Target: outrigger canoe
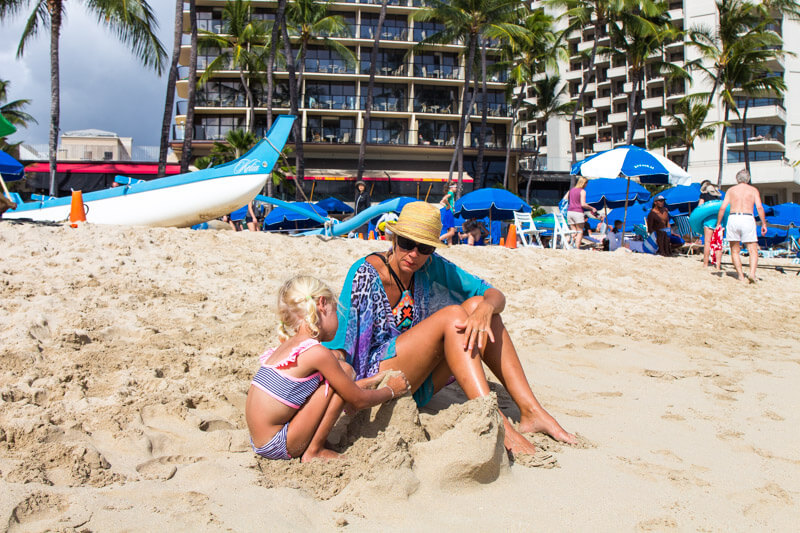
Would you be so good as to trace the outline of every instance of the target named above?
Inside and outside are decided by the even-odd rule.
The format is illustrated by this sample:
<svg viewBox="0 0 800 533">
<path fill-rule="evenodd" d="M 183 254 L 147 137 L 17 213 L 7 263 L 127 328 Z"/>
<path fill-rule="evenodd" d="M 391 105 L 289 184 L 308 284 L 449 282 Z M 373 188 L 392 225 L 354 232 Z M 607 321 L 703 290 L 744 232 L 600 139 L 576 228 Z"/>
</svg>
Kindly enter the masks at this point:
<svg viewBox="0 0 800 533">
<path fill-rule="evenodd" d="M 146 181 L 140 181 L 84 194 L 83 201 L 88 208 L 86 215 L 87 222 L 95 224 L 176 227 L 187 227 L 225 215 L 252 201 L 264 186 L 288 138 L 295 117 L 291 115 L 278 115 L 266 137 L 240 158 L 225 164 L 203 170 Z M 62 197 L 22 203 L 14 210 L 5 212 L 2 218 L 60 222 L 68 220 L 70 213 L 71 197 Z"/>
</svg>

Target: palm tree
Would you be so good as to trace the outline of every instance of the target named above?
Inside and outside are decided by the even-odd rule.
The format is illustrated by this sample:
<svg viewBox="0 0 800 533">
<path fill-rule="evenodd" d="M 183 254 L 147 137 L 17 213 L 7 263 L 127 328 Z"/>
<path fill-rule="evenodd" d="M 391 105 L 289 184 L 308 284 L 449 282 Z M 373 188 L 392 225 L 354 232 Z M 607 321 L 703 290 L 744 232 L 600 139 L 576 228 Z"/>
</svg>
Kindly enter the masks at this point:
<svg viewBox="0 0 800 533">
<path fill-rule="evenodd" d="M 716 31 L 703 27 L 695 28 L 689 32 L 691 42 L 699 51 L 704 62 L 697 62 L 694 67 L 703 71 L 713 82 L 713 87 L 709 97 L 709 103 L 713 101 L 718 89 L 724 107 L 724 113 L 719 144 L 718 187 L 722 181 L 724 148 L 727 128 L 731 111 L 741 118 L 735 97 L 735 92 L 758 78 L 769 78 L 770 71 L 764 66 L 765 62 L 775 57 L 783 42 L 777 34 L 768 28 L 774 19 L 769 17 L 764 6 L 751 3 L 745 0 L 717 0 L 716 4 L 719 15 L 719 25 Z"/>
<path fill-rule="evenodd" d="M 362 180 L 365 166 L 367 134 L 369 127 L 373 102 L 374 90 L 374 80 L 377 68 L 377 62 L 379 43 L 388 4 L 388 0 L 383 0 L 381 6 L 378 19 L 377 26 L 374 32 L 374 37 L 373 44 L 370 55 L 370 63 L 369 78 L 361 138 L 360 137 L 359 154 L 357 173 L 357 181 Z"/>
<path fill-rule="evenodd" d="M 8 96 L 8 89 L 10 82 L 6 80 L 0 80 L 0 115 L 10 123 L 15 126 L 27 127 L 29 123 L 38 123 L 33 116 L 23 111 L 23 108 L 29 105 L 31 101 L 28 99 L 19 99 L 7 102 Z M 11 144 L 7 142 L 6 137 L 0 137 L 0 149 L 7 152 L 14 152 L 10 155 L 16 155 L 16 151 L 21 142 Z"/>
<path fill-rule="evenodd" d="M 547 126 L 548 121 L 552 118 L 572 113 L 577 103 L 569 100 L 568 86 L 557 75 L 546 77 L 540 78 L 534 81 L 532 86 L 536 103 L 528 107 L 529 113 L 535 120 L 537 134 Z M 536 168 L 540 149 L 539 143 L 536 142 L 534 148 L 534 168 Z M 530 175 L 526 187 L 526 202 L 530 203 L 530 189 L 532 180 Z"/>
<path fill-rule="evenodd" d="M 218 34 L 205 30 L 200 31 L 199 41 L 201 48 L 215 47 L 221 50 L 220 55 L 207 65 L 198 83 L 201 87 L 217 72 L 221 70 L 234 69 L 238 71 L 241 84 L 244 90 L 247 109 L 245 128 L 252 132 L 255 127 L 255 101 L 251 83 L 261 70 L 264 44 L 267 40 L 267 30 L 264 22 L 252 18 L 250 0 L 229 0 L 222 11 L 223 33 Z"/>
<path fill-rule="evenodd" d="M 173 49 L 168 76 L 166 95 L 160 138 L 158 169 L 158 176 L 163 177 L 166 172 L 166 163 L 168 148 L 170 125 L 174 108 L 175 88 L 178 75 L 178 67 L 183 31 L 183 0 L 176 0 L 175 5 L 175 15 Z"/>
<path fill-rule="evenodd" d="M 275 14 L 275 19 L 272 25 L 271 32 L 271 37 L 268 45 L 268 49 L 266 69 L 267 91 L 266 95 L 267 109 L 267 128 L 271 127 L 273 118 L 274 69 L 278 55 L 281 29 L 285 23 L 285 14 L 286 0 L 279 0 Z M 268 188 L 268 195 L 271 195 L 271 184 Z"/>
<path fill-rule="evenodd" d="M 465 132 L 468 124 L 470 113 L 477 91 L 469 91 L 473 80 L 476 88 L 480 77 L 473 75 L 476 54 L 482 38 L 499 42 L 516 43 L 529 38 L 527 30 L 519 22 L 524 20 L 527 12 L 526 4 L 517 0 L 431 0 L 428 7 L 424 7 L 412 15 L 414 21 L 426 21 L 436 20 L 444 24 L 444 29 L 423 40 L 421 44 L 450 44 L 457 42 L 465 44 L 465 75 L 461 98 L 461 118 L 448 184 L 452 179 L 453 161 L 458 162 L 458 183 L 457 196 L 460 196 L 463 188 L 463 153 Z"/>
<path fill-rule="evenodd" d="M 578 111 L 582 107 L 586 88 L 596 75 L 596 59 L 599 54 L 603 55 L 610 52 L 609 48 L 599 46 L 600 37 L 597 33 L 604 31 L 608 22 L 615 21 L 623 7 L 624 0 L 547 0 L 547 5 L 557 8 L 565 8 L 561 17 L 569 21 L 565 32 L 581 31 L 584 27 L 593 25 L 596 32 L 591 51 L 588 56 L 588 66 L 583 72 L 583 78 L 577 99 L 578 104 L 573 111 L 570 122 L 571 161 L 573 165 L 577 162 L 577 121 Z"/>
<path fill-rule="evenodd" d="M 512 123 L 509 129 L 506 145 L 505 167 L 503 187 L 507 189 L 510 166 L 510 158 L 513 134 L 519 118 L 519 111 L 523 104 L 527 93 L 528 86 L 539 73 L 549 68 L 557 69 L 557 59 L 564 49 L 564 45 L 561 39 L 563 34 L 554 32 L 553 27 L 554 19 L 541 8 L 532 11 L 524 20 L 524 24 L 529 33 L 530 37 L 527 42 L 523 41 L 514 47 L 506 45 L 501 47 L 503 60 L 495 65 L 498 69 L 503 69 L 509 73 L 506 91 L 506 99 L 512 104 Z"/>
<path fill-rule="evenodd" d="M 58 136 L 60 120 L 59 42 L 63 17 L 66 10 L 66 0 L 0 0 L 0 19 L 19 13 L 24 7 L 32 5 L 33 9 L 27 20 L 17 51 L 17 57 L 21 57 L 24 53 L 26 45 L 35 37 L 42 26 L 50 31 L 50 54 L 51 100 L 49 147 L 50 183 L 50 194 L 55 195 L 55 182 Z M 157 21 L 147 0 L 105 0 L 85 2 L 85 7 L 96 16 L 99 23 L 111 29 L 123 43 L 130 46 L 134 55 L 140 59 L 145 67 L 154 68 L 160 75 L 163 70 L 166 53 L 156 35 Z"/>
<path fill-rule="evenodd" d="M 656 148 L 667 146 L 685 146 L 682 168 L 688 170 L 690 152 L 694 147 L 695 141 L 699 139 L 708 139 L 712 137 L 716 128 L 721 122 L 705 122 L 712 104 L 707 103 L 707 94 L 700 93 L 686 96 L 679 101 L 668 116 L 672 123 L 669 130 L 670 134 L 652 141 L 649 146 Z"/>
<path fill-rule="evenodd" d="M 612 46 L 611 56 L 627 60 L 629 76 L 633 86 L 628 96 L 626 144 L 632 144 L 636 126 L 642 112 L 641 101 L 637 101 L 637 95 L 643 91 L 645 69 L 648 67 L 672 79 L 681 77 L 688 78 L 688 74 L 678 66 L 660 59 L 662 48 L 667 41 L 677 38 L 681 33 L 670 21 L 667 2 L 658 0 L 627 0 L 623 2 L 624 8 L 617 15 L 617 19 L 608 23 Z M 659 58 L 652 58 L 653 54 L 658 54 Z"/>
<path fill-rule="evenodd" d="M 190 31 L 190 51 L 188 81 L 187 110 L 184 122 L 184 135 L 181 153 L 180 168 L 181 173 L 187 173 L 192 153 L 192 144 L 194 132 L 194 118 L 197 83 L 197 65 L 198 33 L 195 0 L 188 0 L 189 9 Z"/>
</svg>

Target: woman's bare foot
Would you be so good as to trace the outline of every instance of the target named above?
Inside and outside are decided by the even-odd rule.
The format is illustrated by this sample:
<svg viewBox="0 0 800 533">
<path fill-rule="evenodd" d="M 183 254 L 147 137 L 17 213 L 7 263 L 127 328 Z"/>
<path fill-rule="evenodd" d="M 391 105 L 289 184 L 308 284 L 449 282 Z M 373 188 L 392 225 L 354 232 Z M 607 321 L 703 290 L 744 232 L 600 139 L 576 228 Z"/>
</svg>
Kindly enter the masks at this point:
<svg viewBox="0 0 800 533">
<path fill-rule="evenodd" d="M 533 455 L 537 451 L 536 447 L 515 429 L 508 420 L 504 418 L 504 427 L 505 431 L 504 442 L 504 446 L 512 455 L 523 454 Z"/>
<path fill-rule="evenodd" d="M 310 461 L 314 459 L 321 459 L 325 461 L 338 459 L 342 459 L 342 454 L 336 452 L 327 448 L 322 448 L 316 451 L 312 451 L 308 449 L 304 452 L 301 458 L 301 462 L 305 463 Z"/>
<path fill-rule="evenodd" d="M 555 440 L 569 444 L 577 444 L 577 438 L 572 434 L 563 429 L 557 421 L 546 411 L 543 410 L 529 416 L 522 415 L 519 425 L 519 431 L 522 433 L 534 433 L 541 432 L 550 436 Z"/>
</svg>

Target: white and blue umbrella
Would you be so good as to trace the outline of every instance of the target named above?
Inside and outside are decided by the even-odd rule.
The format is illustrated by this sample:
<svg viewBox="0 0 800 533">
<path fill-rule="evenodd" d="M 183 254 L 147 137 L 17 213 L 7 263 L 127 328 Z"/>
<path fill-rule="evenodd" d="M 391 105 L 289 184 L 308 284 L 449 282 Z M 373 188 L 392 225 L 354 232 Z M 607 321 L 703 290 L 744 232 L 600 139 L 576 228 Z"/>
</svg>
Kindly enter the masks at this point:
<svg viewBox="0 0 800 533">
<path fill-rule="evenodd" d="M 687 172 L 666 157 L 652 153 L 633 145 L 625 145 L 593 155 L 573 165 L 571 169 L 571 174 L 594 178 L 638 177 L 641 183 L 668 183 L 676 185 L 689 182 L 691 178 Z"/>
<path fill-rule="evenodd" d="M 531 213 L 531 207 L 522 199 L 505 189 L 491 188 L 484 188 L 475 190 L 465 195 L 455 203 L 455 215 L 465 219 L 489 217 L 494 220 L 504 220 L 513 219 L 515 212 Z"/>
</svg>

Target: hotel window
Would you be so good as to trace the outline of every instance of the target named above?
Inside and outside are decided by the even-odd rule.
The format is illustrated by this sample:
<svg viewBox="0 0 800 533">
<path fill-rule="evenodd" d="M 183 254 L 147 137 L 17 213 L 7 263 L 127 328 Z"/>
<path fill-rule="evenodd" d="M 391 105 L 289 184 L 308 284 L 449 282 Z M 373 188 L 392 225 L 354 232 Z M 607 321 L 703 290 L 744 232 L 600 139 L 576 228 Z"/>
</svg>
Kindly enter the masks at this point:
<svg viewBox="0 0 800 533">
<path fill-rule="evenodd" d="M 444 30 L 445 28 L 444 24 L 433 22 L 414 22 L 414 41 L 420 41 Z"/>
<path fill-rule="evenodd" d="M 376 66 L 375 75 L 400 75 L 404 74 L 404 51 L 396 50 L 378 50 L 376 61 Z M 369 74 L 370 70 L 372 48 L 366 48 L 362 47 L 360 55 L 360 65 L 359 72 L 362 74 Z"/>
<path fill-rule="evenodd" d="M 229 131 L 242 128 L 244 124 L 244 117 L 209 116 L 196 117 L 195 124 L 194 140 L 220 140 L 224 138 Z"/>
<path fill-rule="evenodd" d="M 356 109 L 356 86 L 354 82 L 344 83 L 315 81 L 306 83 L 306 107 L 310 109 Z"/>
<path fill-rule="evenodd" d="M 373 92 L 373 100 L 372 109 L 380 111 L 400 111 L 405 112 L 407 109 L 406 93 L 407 89 L 407 85 L 391 84 L 375 84 Z M 361 104 L 363 110 L 366 106 L 367 93 L 366 84 L 362 87 Z"/>
<path fill-rule="evenodd" d="M 223 33 L 222 14 L 222 10 L 218 8 L 211 8 L 198 6 L 196 13 L 198 31 L 203 30 L 218 34 Z"/>
<path fill-rule="evenodd" d="M 305 60 L 305 72 L 311 72 L 334 73 L 354 73 L 354 65 L 348 66 L 344 58 L 336 51 L 328 48 L 318 47 L 309 47 L 306 53 Z"/>
<path fill-rule="evenodd" d="M 380 40 L 407 40 L 407 17 L 403 16 L 390 16 L 385 17 L 380 36 Z M 378 14 L 369 14 L 363 13 L 361 19 L 361 23 L 359 36 L 363 39 L 374 39 L 374 34 L 377 28 L 378 22 Z"/>
<path fill-rule="evenodd" d="M 458 79 L 460 72 L 458 65 L 458 56 L 455 54 L 424 52 L 420 52 L 414 59 L 414 74 L 418 77 Z"/>
</svg>

